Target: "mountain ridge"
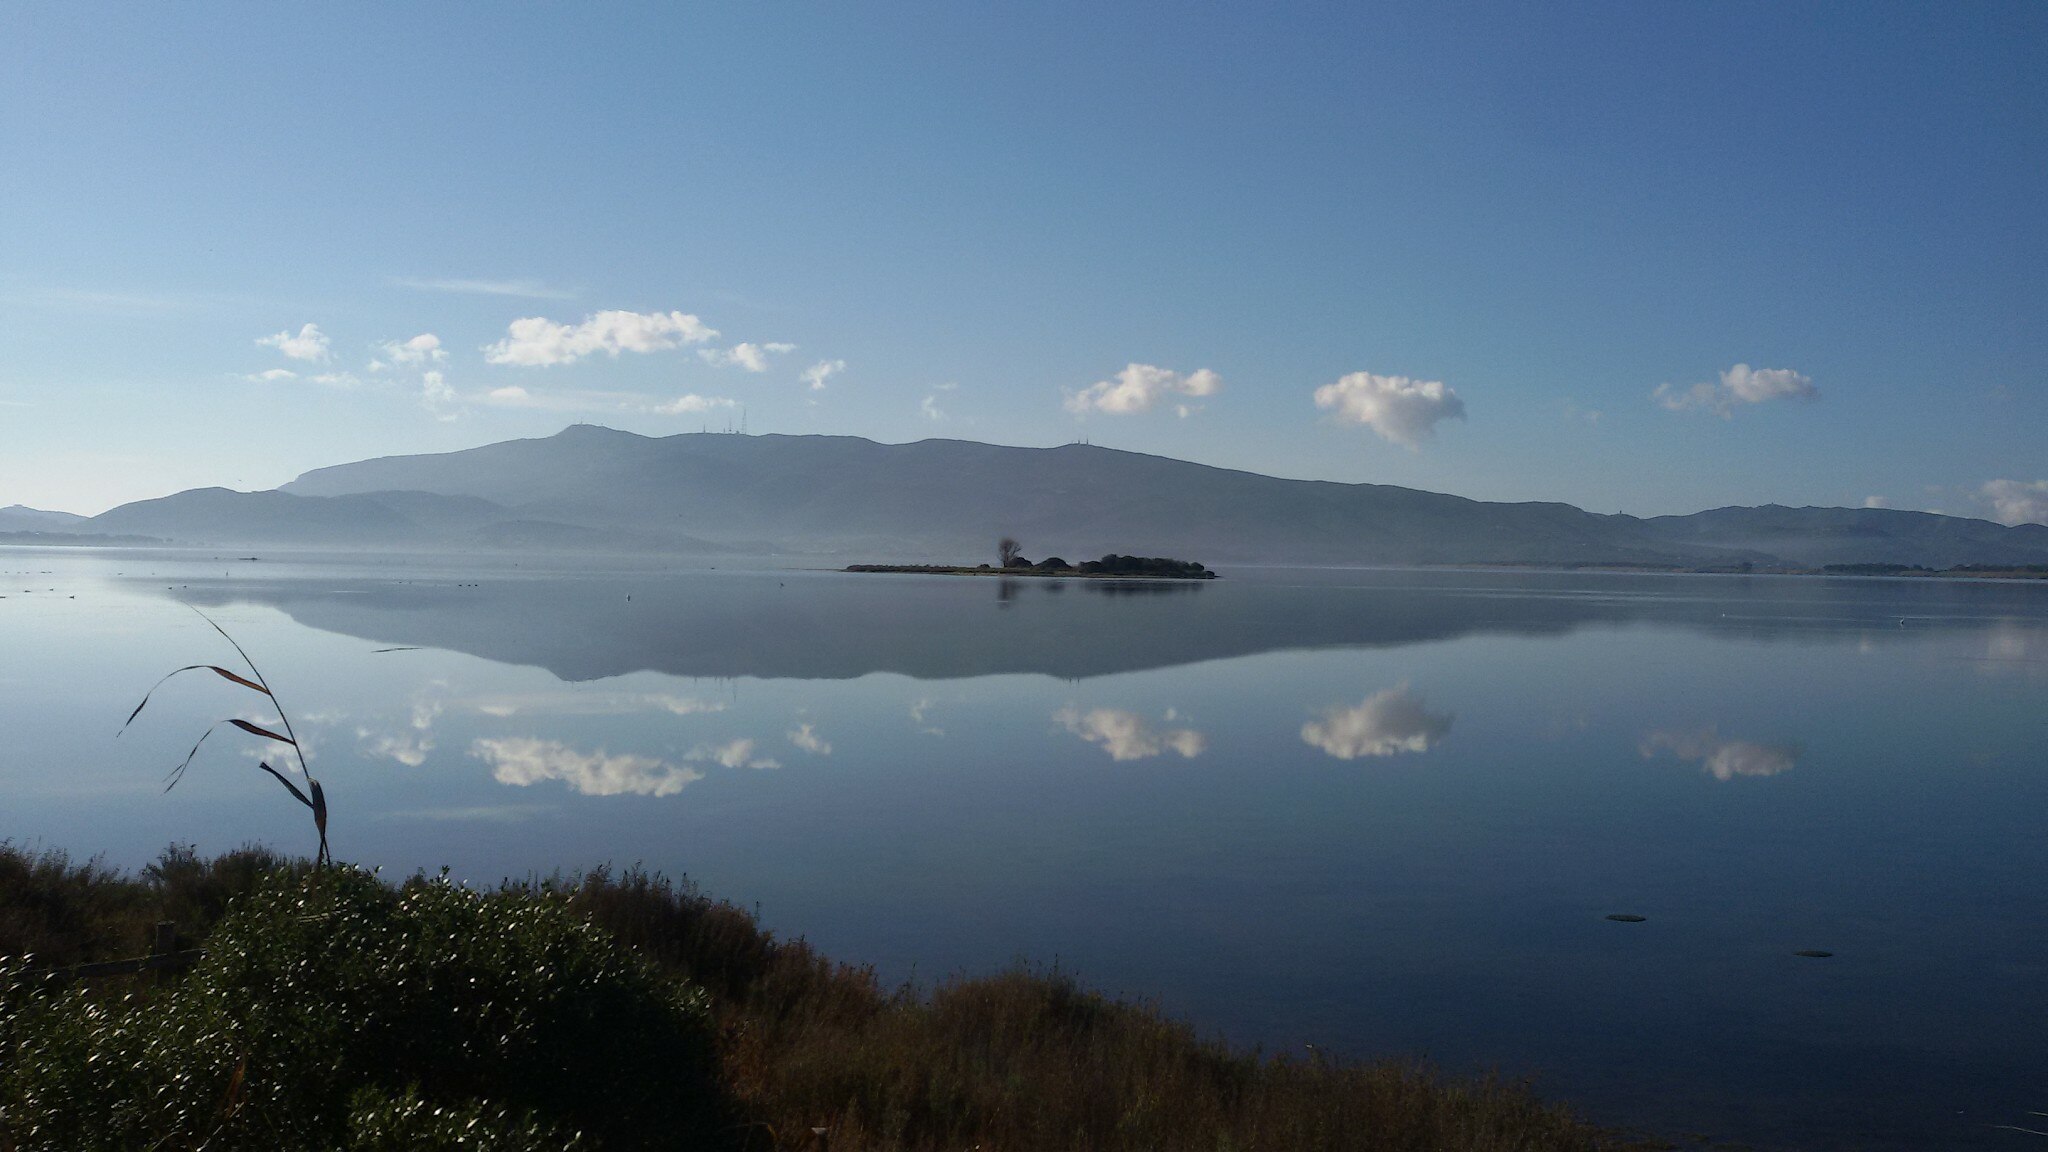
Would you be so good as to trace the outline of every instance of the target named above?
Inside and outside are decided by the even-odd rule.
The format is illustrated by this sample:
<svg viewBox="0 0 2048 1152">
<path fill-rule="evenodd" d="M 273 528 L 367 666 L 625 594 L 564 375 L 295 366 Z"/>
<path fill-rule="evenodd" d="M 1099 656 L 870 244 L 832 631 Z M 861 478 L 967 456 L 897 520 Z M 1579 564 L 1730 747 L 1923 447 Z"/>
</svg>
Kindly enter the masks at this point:
<svg viewBox="0 0 2048 1152">
<path fill-rule="evenodd" d="M 552 436 L 499 442 L 446 453 L 387 456 L 311 470 L 268 493 L 200 489 L 121 506 L 81 524 L 82 530 L 139 533 L 197 542 L 271 542 L 776 554 L 898 562 L 978 559 L 1002 534 L 1024 539 L 1027 552 L 1083 559 L 1107 552 L 1171 555 L 1207 563 L 1648 565 L 1686 567 L 1811 567 L 1829 563 L 2048 564 L 2048 528 L 1887 509 L 1733 507 L 1651 518 L 1594 513 L 1555 501 L 1491 502 L 1389 485 L 1299 480 L 1084 444 L 1031 448 L 941 438 L 891 445 L 851 436 L 688 433 L 656 438 L 592 425 L 573 425 Z"/>
</svg>

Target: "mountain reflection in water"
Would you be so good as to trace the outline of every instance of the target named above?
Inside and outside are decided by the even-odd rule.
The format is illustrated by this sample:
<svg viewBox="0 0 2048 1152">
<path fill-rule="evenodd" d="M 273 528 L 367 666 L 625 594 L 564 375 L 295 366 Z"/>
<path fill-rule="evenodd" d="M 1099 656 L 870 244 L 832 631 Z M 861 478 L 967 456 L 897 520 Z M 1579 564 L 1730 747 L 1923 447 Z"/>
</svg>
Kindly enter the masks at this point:
<svg viewBox="0 0 2048 1152">
<path fill-rule="evenodd" d="M 933 680 L 1022 672 L 1077 679 L 1282 650 L 1396 646 L 1476 635 L 1552 636 L 1587 628 L 1656 625 L 1757 639 L 1841 637 L 1876 646 L 1906 630 L 1992 626 L 1999 589 L 1964 581 L 1898 582 L 1756 577 L 1686 577 L 1578 573 L 1349 571 L 1337 582 L 1326 574 L 1252 570 L 1215 582 L 1116 581 L 725 571 L 666 574 L 490 574 L 474 581 L 406 581 L 394 579 L 194 581 L 171 594 L 209 607 L 241 602 L 274 606 L 304 625 L 385 644 L 430 646 L 545 669 L 566 680 L 583 681 L 648 670 L 686 677 L 846 679 L 884 671 Z"/>
</svg>

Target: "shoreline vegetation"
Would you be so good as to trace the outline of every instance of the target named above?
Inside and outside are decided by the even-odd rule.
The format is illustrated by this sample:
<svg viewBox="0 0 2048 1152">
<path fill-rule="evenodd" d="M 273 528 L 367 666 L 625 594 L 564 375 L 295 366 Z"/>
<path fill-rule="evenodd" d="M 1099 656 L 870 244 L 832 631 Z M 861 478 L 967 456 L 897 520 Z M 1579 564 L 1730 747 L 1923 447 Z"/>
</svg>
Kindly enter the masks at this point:
<svg viewBox="0 0 2048 1152">
<path fill-rule="evenodd" d="M 1180 580 L 1214 580 L 1218 575 L 1200 563 L 1163 557 L 1144 557 L 1112 553 L 1074 566 L 1056 555 L 1035 563 L 1020 556 L 1010 555 L 1011 549 L 1005 548 L 1001 564 L 957 565 L 929 564 L 854 564 L 841 570 L 850 573 L 899 573 L 933 575 L 1058 577 L 1065 578 Z"/>
<path fill-rule="evenodd" d="M 395 884 L 348 865 L 325 869 L 254 846 L 209 859 L 176 844 L 136 875 L 0 841 L 0 1150 L 153 1148 L 272 1149 L 834 1149 L 1308 1149 L 1610 1152 L 1671 1146 L 1594 1126 L 1510 1080 L 1450 1078 L 1421 1064 L 1246 1052 L 1200 1035 L 1151 1004 L 1110 1001 L 1059 970 L 1028 969 L 886 989 L 871 969 L 833 962 L 799 939 L 779 940 L 746 911 L 641 868 L 514 880 L 483 890 L 420 874 Z M 135 955 L 174 921 L 176 949 L 206 949 L 189 972 L 64 981 L 56 970 Z"/>
</svg>

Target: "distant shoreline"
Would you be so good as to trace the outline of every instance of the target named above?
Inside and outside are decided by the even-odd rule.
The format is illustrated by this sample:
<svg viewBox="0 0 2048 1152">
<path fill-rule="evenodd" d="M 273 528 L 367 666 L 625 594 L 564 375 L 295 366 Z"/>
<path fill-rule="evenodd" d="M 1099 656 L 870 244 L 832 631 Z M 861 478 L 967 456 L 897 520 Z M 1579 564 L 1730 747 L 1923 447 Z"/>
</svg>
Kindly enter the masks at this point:
<svg viewBox="0 0 2048 1152">
<path fill-rule="evenodd" d="M 1616 562 L 1520 562 L 1506 561 L 1420 566 L 1431 568 L 1469 568 L 1538 571 L 1598 572 L 1631 574 L 1746 575 L 1887 578 L 1922 578 L 2033 581 L 2048 580 L 2048 565 L 1963 565 L 1937 570 L 1920 566 L 1874 563 L 1835 564 L 1814 567 L 1768 566 L 1695 566 Z"/>
<path fill-rule="evenodd" d="M 1048 569 L 1033 567 L 1004 567 L 986 566 L 891 564 L 854 564 L 839 570 L 848 573 L 886 573 L 968 576 L 1027 577 L 1099 580 L 1200 581 L 1220 578 L 1213 572 L 1202 575 L 1172 575 L 1136 572 L 1085 572 L 1077 568 Z"/>
</svg>

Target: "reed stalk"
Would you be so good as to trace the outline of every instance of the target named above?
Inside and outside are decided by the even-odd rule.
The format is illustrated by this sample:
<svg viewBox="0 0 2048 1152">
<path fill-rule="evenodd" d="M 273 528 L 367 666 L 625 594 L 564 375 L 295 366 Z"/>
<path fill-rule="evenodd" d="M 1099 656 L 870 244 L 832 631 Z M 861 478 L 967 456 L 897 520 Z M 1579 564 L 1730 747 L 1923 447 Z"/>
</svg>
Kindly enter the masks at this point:
<svg viewBox="0 0 2048 1152">
<path fill-rule="evenodd" d="M 168 773 L 165 792 L 178 784 L 206 741 L 216 730 L 228 725 L 252 735 L 288 746 L 297 762 L 297 770 L 308 786 L 304 790 L 264 759 L 257 766 L 280 783 L 311 812 L 318 840 L 316 867 L 326 867 L 332 862 L 327 835 L 328 812 L 323 787 L 310 772 L 303 748 L 281 702 L 246 650 L 218 623 L 195 606 L 187 605 L 230 644 L 249 671 L 248 677 L 215 664 L 195 664 L 172 670 L 150 688 L 116 734 L 116 738 L 135 722 L 156 691 L 168 681 L 185 672 L 210 671 L 226 681 L 265 696 L 276 713 L 281 732 L 238 718 L 222 719 L 205 730 L 180 763 Z"/>
</svg>

